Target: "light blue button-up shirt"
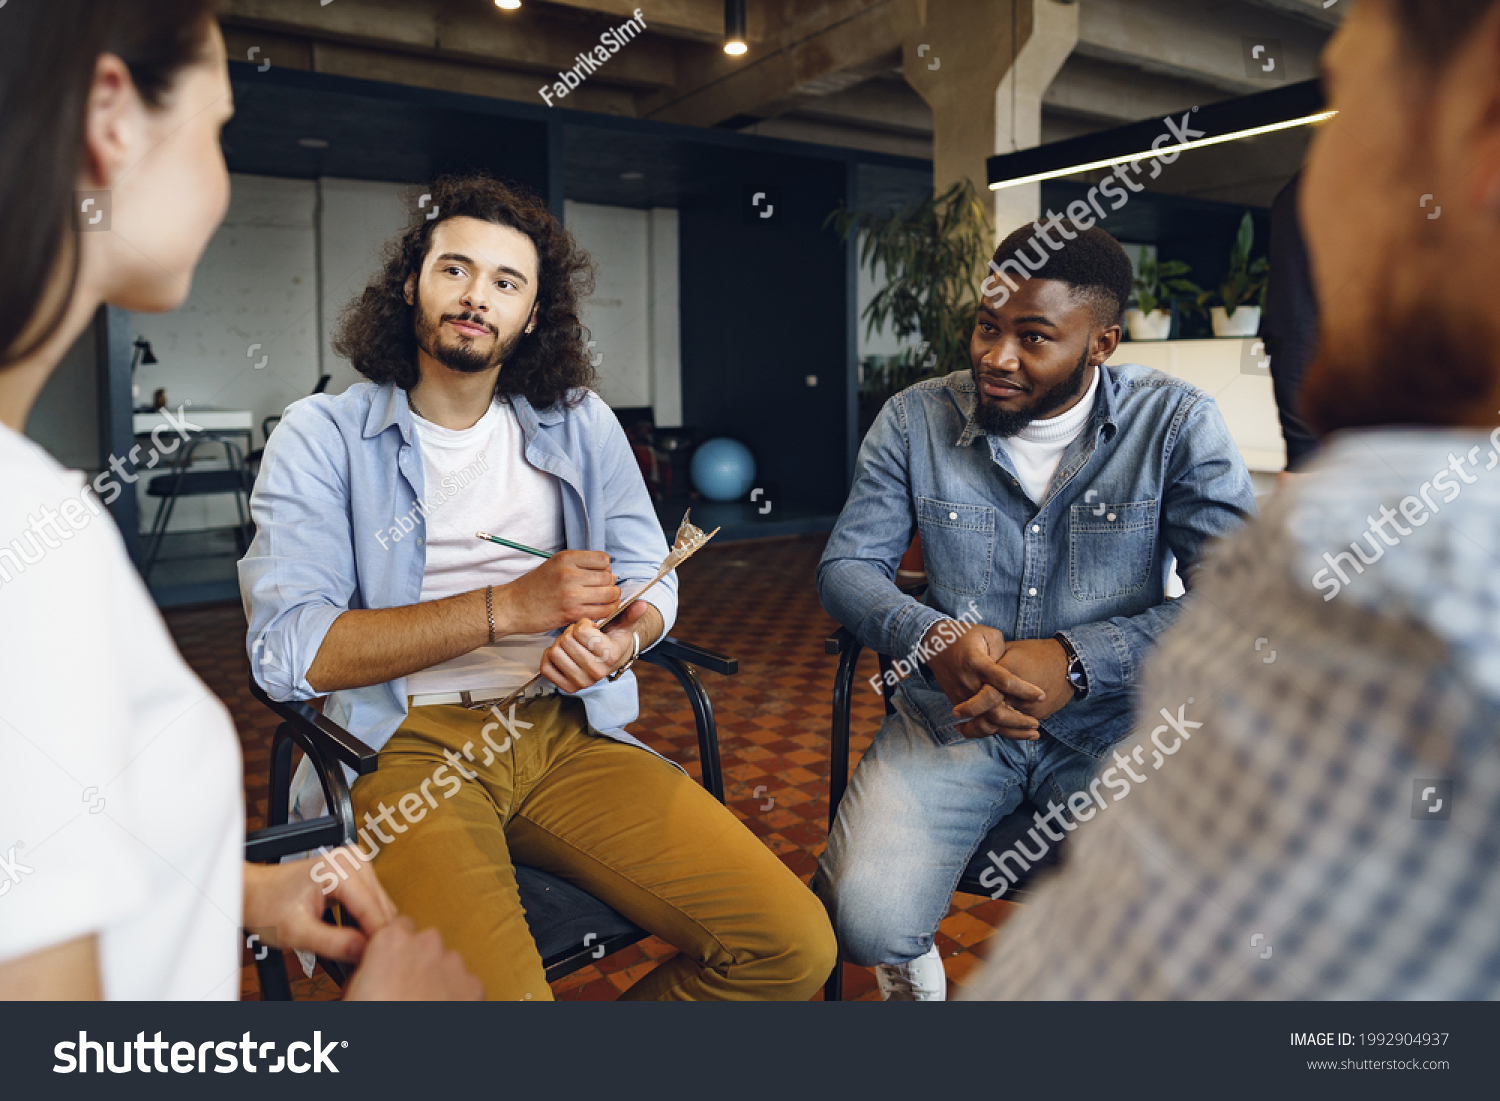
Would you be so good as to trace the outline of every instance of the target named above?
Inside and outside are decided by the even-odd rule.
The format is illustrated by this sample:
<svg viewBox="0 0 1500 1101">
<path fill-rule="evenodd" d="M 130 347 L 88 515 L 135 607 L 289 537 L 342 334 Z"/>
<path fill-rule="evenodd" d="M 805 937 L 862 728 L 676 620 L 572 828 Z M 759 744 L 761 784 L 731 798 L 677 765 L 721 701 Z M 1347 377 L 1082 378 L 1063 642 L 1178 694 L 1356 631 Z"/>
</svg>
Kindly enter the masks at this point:
<svg viewBox="0 0 1500 1101">
<path fill-rule="evenodd" d="M 392 384 L 360 382 L 339 395 L 313 395 L 291 405 L 269 440 L 250 503 L 257 534 L 237 569 L 248 626 L 247 645 L 253 675 L 271 697 L 282 701 L 319 696 L 305 678 L 333 622 L 347 610 L 400 607 L 419 603 L 425 564 L 424 527 L 417 501 L 424 498 L 422 456 L 404 391 Z M 617 583 L 628 593 L 653 577 L 669 550 L 625 434 L 607 404 L 589 392 L 580 405 L 536 410 L 522 397 L 510 398 L 524 435 L 526 461 L 559 478 L 567 548 L 607 551 Z M 331 694 L 326 713 L 375 749 L 383 746 L 408 714 L 405 678 Z M 614 682 L 602 681 L 580 692 L 592 729 L 621 741 L 642 745 L 623 729 L 639 716 L 635 676 L 629 673 Z M 667 632 L 675 622 L 678 580 L 673 572 L 656 585 L 645 599 L 660 611 Z M 416 520 L 412 534 L 395 541 L 387 534 L 400 516 Z"/>
<path fill-rule="evenodd" d="M 1079 654 L 1090 684 L 1087 699 L 1073 701 L 1044 721 L 1041 730 L 1098 759 L 1131 729 L 1135 685 L 1145 653 L 1182 612 L 1183 600 L 1165 602 L 1165 585 L 1174 560 L 1189 590 L 1207 542 L 1237 530 L 1256 508 L 1249 475 L 1212 397 L 1189 384 L 1143 366 L 1104 366 L 1088 425 L 1066 450 L 1041 502 L 1029 499 L 1001 442 L 980 428 L 975 418 L 977 396 L 971 372 L 962 371 L 912 386 L 889 400 L 860 448 L 853 487 L 818 567 L 818 587 L 824 607 L 866 646 L 901 660 L 921 655 L 917 648 L 934 623 L 961 615 L 1002 631 L 1008 639 L 1044 639 L 1063 632 Z M 922 662 L 896 689 L 937 742 L 961 741 L 948 700 Z M 929 586 L 924 602 L 904 595 L 894 585 L 895 569 L 915 530 L 921 534 Z"/>
</svg>

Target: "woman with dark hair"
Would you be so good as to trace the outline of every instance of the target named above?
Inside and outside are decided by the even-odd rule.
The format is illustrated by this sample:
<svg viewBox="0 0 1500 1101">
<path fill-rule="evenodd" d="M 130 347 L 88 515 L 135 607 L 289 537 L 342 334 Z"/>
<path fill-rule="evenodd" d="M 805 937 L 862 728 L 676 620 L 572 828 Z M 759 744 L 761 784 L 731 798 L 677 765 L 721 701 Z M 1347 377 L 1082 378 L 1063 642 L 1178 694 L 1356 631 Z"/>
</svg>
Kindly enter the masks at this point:
<svg viewBox="0 0 1500 1101">
<path fill-rule="evenodd" d="M 211 0 L 25 0 L 0 13 L 0 248 L 7 261 L 0 271 L 0 897 L 0 998 L 206 999 L 238 996 L 241 925 L 258 931 L 263 942 L 365 963 L 350 988 L 350 997 L 475 997 L 480 987 L 432 931 L 417 935 L 366 868 L 344 879 L 332 892 L 363 928 L 326 927 L 320 920 L 326 901 L 309 861 L 272 867 L 244 865 L 240 753 L 228 713 L 181 660 L 112 526 L 76 471 L 67 471 L 21 433 L 46 379 L 103 303 L 150 313 L 175 309 L 188 295 L 194 267 L 227 208 L 228 178 L 217 135 L 233 111 L 224 47 Z M 105 228 L 92 232 L 80 209 L 110 214 Z"/>
</svg>

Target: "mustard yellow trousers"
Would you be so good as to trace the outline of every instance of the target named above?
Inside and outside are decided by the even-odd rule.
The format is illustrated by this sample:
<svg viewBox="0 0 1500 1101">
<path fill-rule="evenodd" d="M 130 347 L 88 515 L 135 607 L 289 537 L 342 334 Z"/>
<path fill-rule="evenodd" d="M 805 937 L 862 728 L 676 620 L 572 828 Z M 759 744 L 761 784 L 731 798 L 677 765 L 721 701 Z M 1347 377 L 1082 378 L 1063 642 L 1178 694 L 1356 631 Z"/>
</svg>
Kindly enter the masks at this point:
<svg viewBox="0 0 1500 1101">
<path fill-rule="evenodd" d="M 596 734 L 588 727 L 581 700 L 555 695 L 530 699 L 515 707 L 515 723 L 502 725 L 491 712 L 444 705 L 412 708 L 406 721 L 379 752 L 379 770 L 356 781 L 351 790 L 365 853 L 375 848 L 374 870 L 400 910 L 421 928 L 436 927 L 496 1000 L 547 1000 L 552 997 L 521 904 L 513 864 L 533 865 L 569 880 L 679 950 L 622 994 L 632 1000 L 807 1000 L 825 980 L 835 960 L 835 940 L 823 905 L 735 816 L 681 770 L 645 750 Z"/>
</svg>

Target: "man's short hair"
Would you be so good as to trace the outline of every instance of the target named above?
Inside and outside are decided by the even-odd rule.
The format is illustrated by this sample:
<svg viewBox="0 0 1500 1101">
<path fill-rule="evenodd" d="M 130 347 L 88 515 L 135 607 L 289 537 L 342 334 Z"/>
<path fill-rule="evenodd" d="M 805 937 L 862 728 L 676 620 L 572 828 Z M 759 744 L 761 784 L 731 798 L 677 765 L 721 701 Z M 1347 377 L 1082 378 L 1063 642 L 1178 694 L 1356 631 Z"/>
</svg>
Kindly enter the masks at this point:
<svg viewBox="0 0 1500 1101">
<path fill-rule="evenodd" d="M 1035 278 L 1065 282 L 1092 307 L 1097 323 L 1106 328 L 1120 323 L 1133 288 L 1133 266 L 1123 248 L 1109 233 L 1097 227 L 1084 230 L 1075 222 L 1061 218 L 1057 224 L 1076 236 L 1070 240 L 1058 229 L 1049 227 L 1048 236 L 1063 246 L 1054 252 L 1039 235 L 1036 223 L 1023 226 L 1004 238 L 994 254 L 991 271 L 1030 270 Z M 1009 275 L 1002 275 L 999 282 L 1009 279 Z"/>
</svg>

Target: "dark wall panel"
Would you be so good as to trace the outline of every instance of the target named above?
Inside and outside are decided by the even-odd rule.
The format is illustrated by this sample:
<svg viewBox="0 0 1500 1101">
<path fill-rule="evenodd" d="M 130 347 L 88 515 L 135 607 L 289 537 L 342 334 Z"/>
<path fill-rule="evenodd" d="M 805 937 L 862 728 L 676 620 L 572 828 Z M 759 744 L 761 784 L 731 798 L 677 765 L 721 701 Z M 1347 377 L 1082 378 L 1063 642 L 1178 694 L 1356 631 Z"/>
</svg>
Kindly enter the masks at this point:
<svg viewBox="0 0 1500 1101">
<path fill-rule="evenodd" d="M 792 507 L 838 510 L 846 494 L 848 314 L 846 250 L 835 234 L 822 228 L 823 219 L 845 198 L 847 173 L 843 163 L 702 149 L 705 183 L 682 204 L 680 215 L 681 345 L 684 420 L 712 436 L 732 436 L 745 444 L 757 459 L 758 483 Z M 819 378 L 815 388 L 805 384 L 808 374 Z M 769 204 L 774 209 L 770 218 L 759 217 Z M 752 208 L 756 193 L 766 196 Z"/>
</svg>

